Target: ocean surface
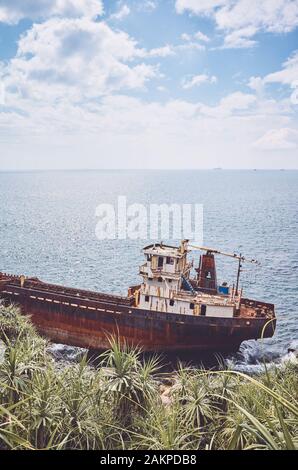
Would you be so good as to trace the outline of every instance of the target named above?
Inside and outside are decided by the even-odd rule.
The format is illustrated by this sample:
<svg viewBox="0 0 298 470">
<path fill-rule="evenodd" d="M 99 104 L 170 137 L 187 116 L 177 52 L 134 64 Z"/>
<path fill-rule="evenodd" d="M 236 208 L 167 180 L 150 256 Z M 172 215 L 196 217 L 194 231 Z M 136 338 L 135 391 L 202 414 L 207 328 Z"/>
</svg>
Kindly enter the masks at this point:
<svg viewBox="0 0 298 470">
<path fill-rule="evenodd" d="M 243 370 L 258 370 L 264 357 L 269 364 L 283 362 L 289 347 L 298 347 L 298 171 L 226 171 L 222 170 L 198 171 L 119 171 L 0 172 L 0 271 L 35 276 L 46 281 L 105 292 L 126 294 L 128 286 L 139 283 L 138 266 L 143 262 L 142 247 L 149 244 L 151 240 L 98 240 L 95 231 L 97 222 L 96 207 L 102 203 L 117 205 L 117 196 L 127 196 L 127 204 L 204 204 L 204 244 L 228 252 L 240 252 L 261 262 L 261 267 L 245 264 L 242 276 L 242 285 L 246 296 L 274 303 L 276 307 L 278 322 L 275 338 L 261 342 L 250 342 L 243 344 L 239 353 L 228 359 L 232 367 Z M 238 265 L 233 259 L 217 256 L 218 278 L 234 284 Z M 197 264 L 200 252 L 193 252 L 192 257 Z"/>
</svg>

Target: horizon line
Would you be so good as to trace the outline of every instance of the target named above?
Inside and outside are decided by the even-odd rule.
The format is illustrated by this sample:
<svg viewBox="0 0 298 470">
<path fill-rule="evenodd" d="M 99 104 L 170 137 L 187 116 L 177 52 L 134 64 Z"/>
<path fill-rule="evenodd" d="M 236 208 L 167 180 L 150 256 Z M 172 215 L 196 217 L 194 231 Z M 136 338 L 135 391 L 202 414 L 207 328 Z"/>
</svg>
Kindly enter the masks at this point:
<svg viewBox="0 0 298 470">
<path fill-rule="evenodd" d="M 298 168 L 223 168 L 219 167 L 217 168 L 142 168 L 78 168 L 50 168 L 40 169 L 36 168 L 28 169 L 0 169 L 0 173 L 14 173 L 37 172 L 78 172 L 82 171 L 86 172 L 115 171 L 257 171 L 298 171 Z"/>
</svg>

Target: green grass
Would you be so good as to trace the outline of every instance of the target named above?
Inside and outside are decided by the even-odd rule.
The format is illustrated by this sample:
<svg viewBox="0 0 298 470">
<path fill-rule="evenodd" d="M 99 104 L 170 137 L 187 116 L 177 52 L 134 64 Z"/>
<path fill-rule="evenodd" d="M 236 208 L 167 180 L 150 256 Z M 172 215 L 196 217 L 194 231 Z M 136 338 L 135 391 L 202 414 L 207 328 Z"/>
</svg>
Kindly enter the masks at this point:
<svg viewBox="0 0 298 470">
<path fill-rule="evenodd" d="M 21 316 L 15 305 L 7 308 L 0 305 L 0 337 L 4 346 L 4 356 L 0 366 L 0 449 L 151 449 L 155 450 L 264 449 L 277 450 L 298 449 L 298 366 L 293 364 L 281 369 L 272 369 L 255 378 L 228 370 L 208 371 L 179 365 L 173 377 L 173 384 L 168 391 L 168 399 L 165 404 L 161 397 L 161 360 L 157 357 L 145 360 L 141 356 L 141 350 L 124 344 L 120 347 L 118 339 L 110 337 L 110 350 L 99 356 L 96 368 L 89 364 L 86 356 L 78 363 L 58 367 L 51 355 L 47 352 L 48 342 L 39 336 L 28 318 Z"/>
</svg>

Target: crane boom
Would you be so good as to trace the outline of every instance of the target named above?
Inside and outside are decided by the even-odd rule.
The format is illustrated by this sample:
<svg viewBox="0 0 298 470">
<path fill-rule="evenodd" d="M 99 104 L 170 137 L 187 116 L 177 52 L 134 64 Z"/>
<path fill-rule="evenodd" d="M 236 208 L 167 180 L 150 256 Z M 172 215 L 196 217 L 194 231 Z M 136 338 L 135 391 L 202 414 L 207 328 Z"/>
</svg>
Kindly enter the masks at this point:
<svg viewBox="0 0 298 470">
<path fill-rule="evenodd" d="M 190 251 L 195 250 L 205 251 L 210 253 L 217 254 L 218 254 L 229 257 L 245 262 L 247 262 L 259 265 L 260 264 L 257 260 L 253 259 L 248 259 L 241 255 L 239 255 L 235 253 L 234 254 L 223 252 L 219 250 L 206 247 L 202 247 L 191 245 L 189 245 Z"/>
</svg>

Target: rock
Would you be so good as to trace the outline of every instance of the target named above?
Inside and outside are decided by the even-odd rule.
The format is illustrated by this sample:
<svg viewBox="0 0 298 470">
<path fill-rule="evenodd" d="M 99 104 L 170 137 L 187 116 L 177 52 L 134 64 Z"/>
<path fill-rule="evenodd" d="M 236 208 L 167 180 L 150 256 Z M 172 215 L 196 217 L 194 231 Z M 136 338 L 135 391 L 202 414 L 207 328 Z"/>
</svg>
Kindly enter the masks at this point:
<svg viewBox="0 0 298 470">
<path fill-rule="evenodd" d="M 298 356 L 298 341 L 292 341 L 288 348 L 288 354 L 293 353 L 297 358 Z"/>
<path fill-rule="evenodd" d="M 172 390 L 172 386 L 159 385 L 161 386 L 159 388 L 161 396 L 161 400 L 164 406 L 168 406 L 172 403 L 171 394 Z"/>
</svg>

